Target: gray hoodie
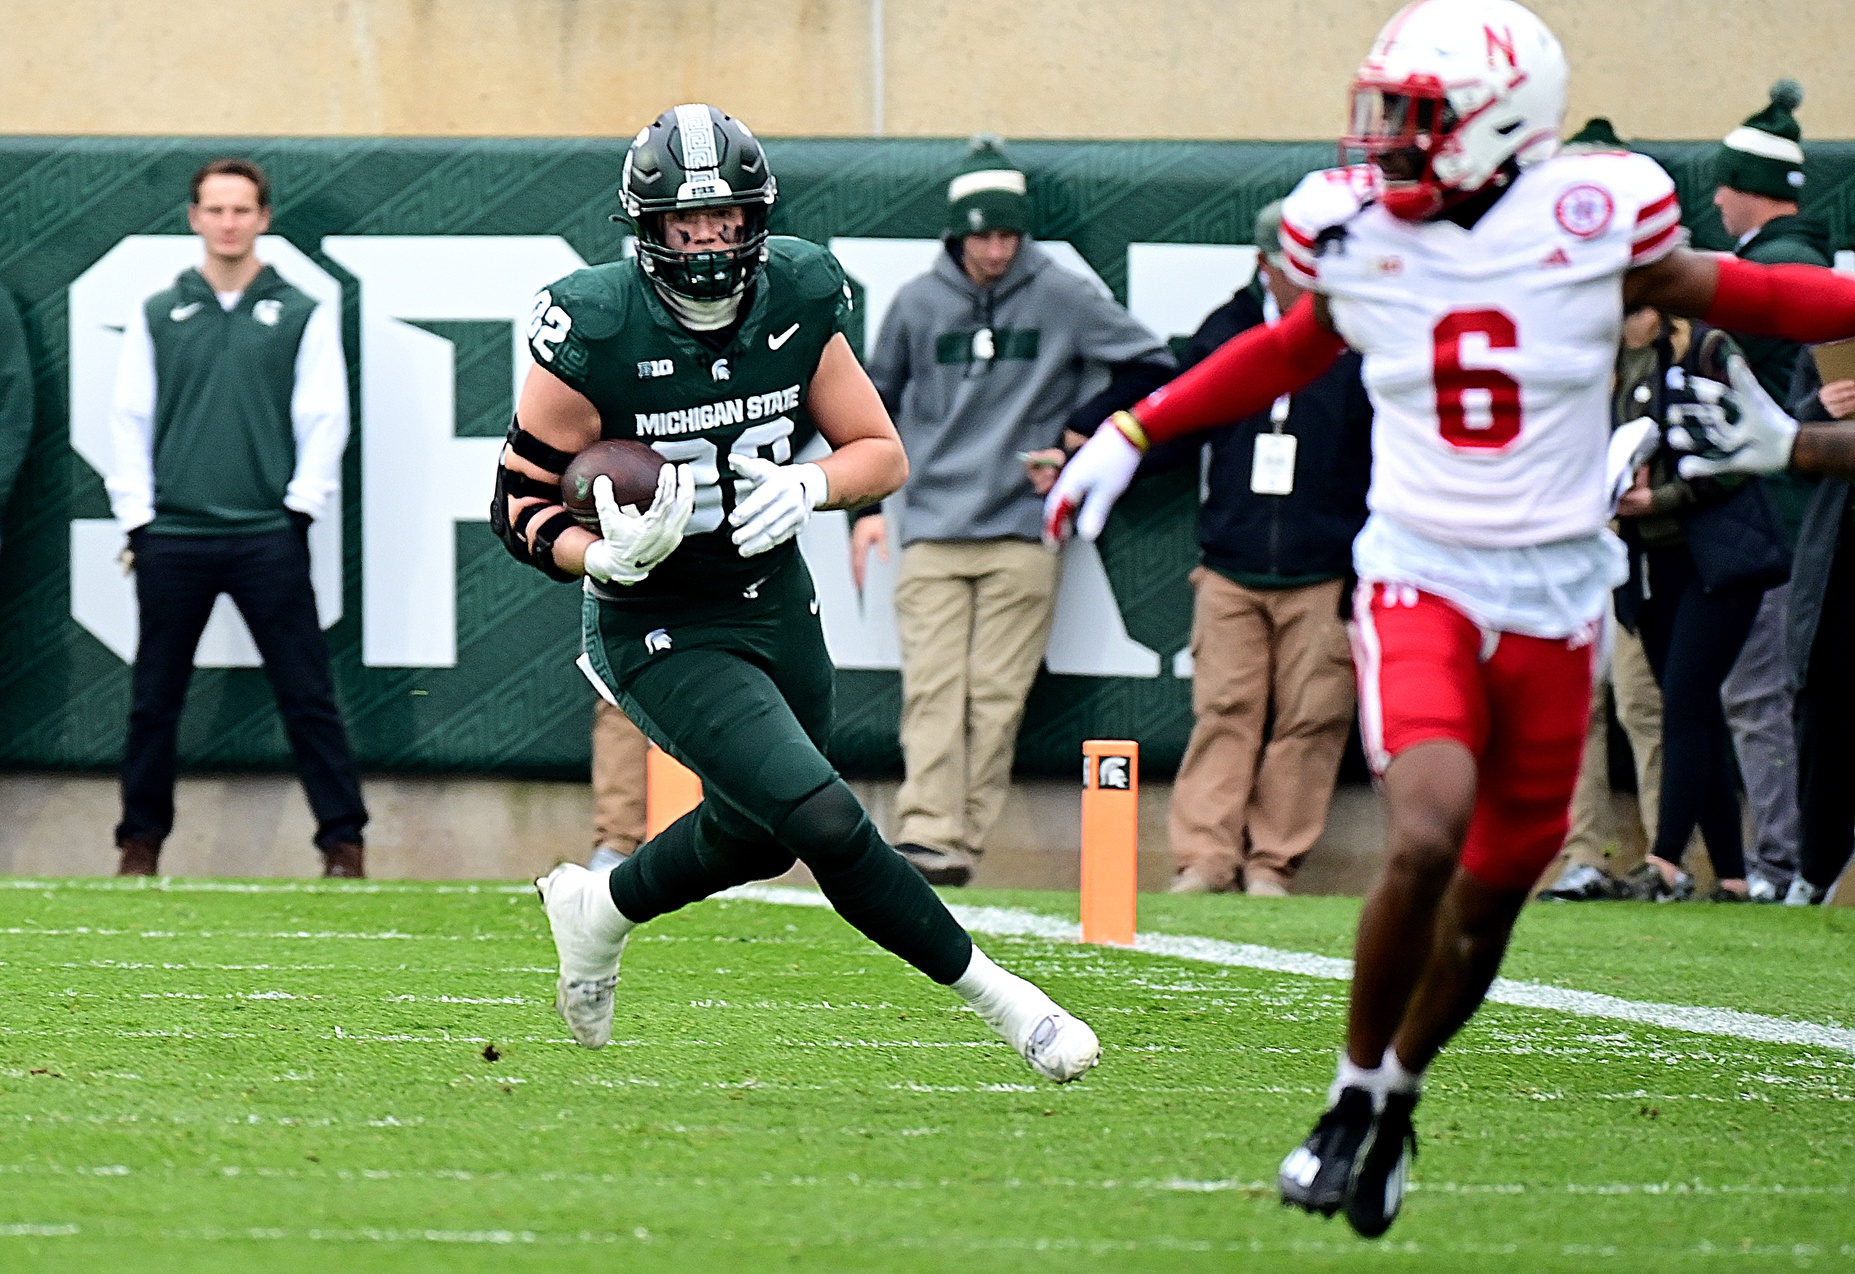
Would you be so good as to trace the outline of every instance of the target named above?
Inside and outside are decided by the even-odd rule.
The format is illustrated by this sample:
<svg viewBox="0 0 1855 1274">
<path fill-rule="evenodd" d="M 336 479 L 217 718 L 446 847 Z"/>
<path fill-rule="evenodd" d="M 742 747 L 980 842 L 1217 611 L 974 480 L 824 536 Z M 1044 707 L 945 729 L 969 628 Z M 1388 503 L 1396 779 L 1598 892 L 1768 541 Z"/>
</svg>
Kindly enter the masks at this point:
<svg viewBox="0 0 1855 1274">
<path fill-rule="evenodd" d="M 867 369 L 897 425 L 910 462 L 910 478 L 899 496 L 901 543 L 929 540 L 1039 539 L 1042 508 L 1016 453 L 1057 446 L 1066 419 L 1080 402 L 1090 366 L 1171 360 L 1162 341 L 1088 281 L 1057 265 L 1036 243 L 1026 239 L 1007 273 L 988 290 L 973 284 L 952 254 L 958 241 L 938 257 L 932 270 L 902 287 L 886 316 Z"/>
</svg>

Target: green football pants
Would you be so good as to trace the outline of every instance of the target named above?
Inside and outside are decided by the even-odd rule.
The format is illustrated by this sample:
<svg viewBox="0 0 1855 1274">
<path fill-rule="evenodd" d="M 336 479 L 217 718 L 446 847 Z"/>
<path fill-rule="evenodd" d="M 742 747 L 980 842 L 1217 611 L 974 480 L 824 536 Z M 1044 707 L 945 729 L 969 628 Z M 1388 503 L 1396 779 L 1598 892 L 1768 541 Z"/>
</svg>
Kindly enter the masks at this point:
<svg viewBox="0 0 1855 1274">
<path fill-rule="evenodd" d="M 612 895 L 622 914 L 640 923 L 732 886 L 778 875 L 803 860 L 836 910 L 862 933 L 945 985 L 960 978 L 970 960 L 971 941 L 927 884 L 882 838 L 824 754 L 831 722 L 834 672 L 822 637 L 810 575 L 796 552 L 770 577 L 742 596 L 643 614 L 587 596 L 584 608 L 585 648 L 591 669 L 645 733 L 702 779 L 702 804 L 642 846 L 611 874 Z"/>
</svg>

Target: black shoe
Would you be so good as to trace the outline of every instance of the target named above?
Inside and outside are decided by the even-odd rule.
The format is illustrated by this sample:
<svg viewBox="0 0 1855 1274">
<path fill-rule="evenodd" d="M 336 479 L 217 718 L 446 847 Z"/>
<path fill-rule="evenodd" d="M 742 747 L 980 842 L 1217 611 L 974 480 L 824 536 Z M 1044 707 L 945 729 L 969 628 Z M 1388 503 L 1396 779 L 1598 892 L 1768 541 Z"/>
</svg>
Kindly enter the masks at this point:
<svg viewBox="0 0 1855 1274">
<path fill-rule="evenodd" d="M 365 879 L 364 850 L 360 844 L 342 841 L 323 850 L 325 860 L 323 878 L 350 879 Z"/>
<path fill-rule="evenodd" d="M 1329 1218 L 1345 1206 L 1356 1159 L 1373 1128 L 1373 1096 L 1364 1088 L 1343 1088 L 1336 1103 L 1319 1119 L 1307 1139 L 1284 1160 L 1278 1173 L 1278 1186 L 1283 1202 Z"/>
<path fill-rule="evenodd" d="M 161 840 L 149 837 L 124 837 L 118 841 L 119 854 L 118 876 L 154 876 L 159 874 L 158 861 L 162 845 Z"/>
<path fill-rule="evenodd" d="M 1399 1213 L 1410 1161 L 1417 1155 L 1417 1141 L 1411 1117 L 1419 1096 L 1408 1093 L 1389 1093 L 1360 1152 L 1346 1198 L 1347 1221 L 1362 1238 L 1377 1238 L 1385 1233 Z"/>
<path fill-rule="evenodd" d="M 1599 868 L 1584 864 L 1576 864 L 1567 867 L 1552 887 L 1539 893 L 1538 899 L 1542 901 L 1592 901 L 1621 899 L 1629 896 L 1625 883 Z"/>
<path fill-rule="evenodd" d="M 1668 884 L 1654 863 L 1644 862 L 1631 871 L 1623 882 L 1629 897 L 1639 900 L 1657 902 L 1685 901 L 1692 898 L 1695 888 L 1694 878 L 1684 871 L 1677 870 L 1674 885 Z"/>
<path fill-rule="evenodd" d="M 960 887 L 967 884 L 972 877 L 974 863 L 971 855 L 959 850 L 943 851 L 912 843 L 902 843 L 893 846 L 924 878 L 929 884 Z"/>
</svg>

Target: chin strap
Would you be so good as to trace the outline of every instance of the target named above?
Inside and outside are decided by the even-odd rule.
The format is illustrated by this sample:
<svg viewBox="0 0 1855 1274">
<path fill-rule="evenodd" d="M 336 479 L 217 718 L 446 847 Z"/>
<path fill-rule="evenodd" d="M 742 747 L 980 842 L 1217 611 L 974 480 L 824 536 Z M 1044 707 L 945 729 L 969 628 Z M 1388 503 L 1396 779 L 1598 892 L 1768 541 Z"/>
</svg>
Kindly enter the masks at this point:
<svg viewBox="0 0 1855 1274">
<path fill-rule="evenodd" d="M 1311 296 L 1303 296 L 1278 323 L 1254 326 L 1225 343 L 1203 361 L 1133 407 L 1134 431 L 1116 423 L 1137 447 L 1233 422 L 1268 410 L 1280 396 L 1303 389 L 1330 368 L 1346 345 L 1339 337 L 1320 326 Z"/>
<path fill-rule="evenodd" d="M 1774 337 L 1806 343 L 1817 343 L 1855 336 L 1855 279 L 1824 267 L 1800 264 L 1763 265 L 1737 258 L 1719 258 L 1717 285 L 1704 321 L 1728 331 Z"/>
</svg>

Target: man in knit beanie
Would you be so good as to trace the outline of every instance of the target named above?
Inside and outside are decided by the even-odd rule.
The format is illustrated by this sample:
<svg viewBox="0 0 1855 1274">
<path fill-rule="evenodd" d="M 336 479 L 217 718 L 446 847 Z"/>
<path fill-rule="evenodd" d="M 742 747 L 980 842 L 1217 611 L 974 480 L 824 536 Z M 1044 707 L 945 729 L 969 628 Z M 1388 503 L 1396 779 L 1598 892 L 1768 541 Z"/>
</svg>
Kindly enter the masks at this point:
<svg viewBox="0 0 1855 1274">
<path fill-rule="evenodd" d="M 1753 898 L 1772 902 L 1785 893 L 1796 871 L 1801 837 L 1796 741 L 1784 635 L 1790 588 L 1788 584 L 1767 591 L 1751 632 L 1721 693 L 1753 816 L 1754 836 L 1748 857 L 1748 880 Z M 1715 204 L 1741 258 L 1761 263 L 1831 264 L 1829 237 L 1824 224 L 1798 214 L 1806 179 L 1806 162 L 1794 113 L 1804 100 L 1801 86 L 1785 78 L 1772 86 L 1769 103 L 1725 136 L 1715 159 Z M 1780 339 L 1732 333 L 1761 384 L 1780 402 L 1787 397 L 1802 345 Z M 1774 474 L 1762 479 L 1793 545 L 1818 480 Z"/>
<path fill-rule="evenodd" d="M 974 138 L 969 153 L 951 179 L 948 188 L 949 210 L 947 233 L 955 237 L 1001 232 L 1021 236 L 1030 229 L 1030 204 L 1026 174 L 1007 159 L 1000 139 L 987 134 Z"/>
<path fill-rule="evenodd" d="M 897 521 L 902 552 L 895 594 L 904 684 L 900 735 L 906 776 L 896 803 L 894 846 L 934 884 L 967 883 L 1003 810 L 1024 702 L 1041 663 L 1053 615 L 1059 560 L 1041 544 L 1041 497 L 1065 460 L 1064 438 L 1074 447 L 1106 416 L 1171 379 L 1175 365 L 1164 344 L 1095 284 L 1064 268 L 1029 236 L 1032 212 L 1026 175 L 1006 157 L 997 138 L 979 137 L 948 183 L 944 247 L 930 270 L 899 290 L 882 323 L 867 367 L 907 450 L 911 474 L 903 490 L 857 519 L 852 536 L 853 575 L 859 582 L 870 551 L 885 552 L 890 519 Z M 1086 396 L 1104 369 L 1111 383 L 1093 397 Z"/>
</svg>

